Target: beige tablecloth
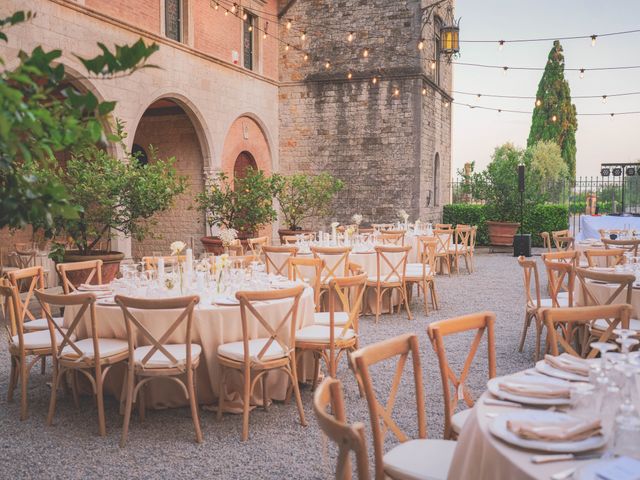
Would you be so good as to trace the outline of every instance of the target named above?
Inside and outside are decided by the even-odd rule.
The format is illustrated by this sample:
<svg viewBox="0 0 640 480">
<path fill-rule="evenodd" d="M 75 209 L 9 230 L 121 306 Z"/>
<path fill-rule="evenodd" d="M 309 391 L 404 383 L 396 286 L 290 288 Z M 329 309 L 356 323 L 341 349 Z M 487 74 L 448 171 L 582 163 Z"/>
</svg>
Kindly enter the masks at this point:
<svg viewBox="0 0 640 480">
<path fill-rule="evenodd" d="M 604 304 L 615 291 L 618 288 L 617 285 L 602 284 L 590 282 L 589 286 L 589 290 L 596 298 L 600 303 Z M 634 287 L 632 290 L 631 304 L 633 308 L 631 314 L 631 318 L 637 319 L 640 312 L 640 289 Z M 574 302 L 575 306 L 584 306 L 585 302 L 583 289 L 579 281 L 576 280 L 574 290 Z M 624 290 L 610 303 L 619 304 L 626 303 L 626 290 Z"/>
<path fill-rule="evenodd" d="M 550 475 L 579 465 L 581 467 L 587 465 L 596 460 L 567 461 L 544 464 L 531 464 L 531 455 L 543 453 L 530 451 L 511 446 L 492 436 L 488 429 L 490 423 L 493 419 L 487 416 L 487 413 L 502 413 L 520 411 L 521 409 L 485 405 L 483 399 L 492 396 L 485 392 L 479 400 L 469 416 L 459 437 L 449 473 L 448 480 L 548 480 Z"/>
<path fill-rule="evenodd" d="M 220 344 L 241 341 L 242 337 L 240 306 L 218 306 L 210 305 L 210 300 L 201 299 L 201 303 L 195 308 L 192 329 L 192 342 L 202 345 L 202 356 L 196 373 L 198 404 L 217 405 L 220 369 L 217 359 L 217 349 Z M 187 405 L 187 401 L 181 389 L 175 382 L 159 380 L 146 385 L 146 403 L 152 408 L 163 408 Z M 97 305 L 96 312 L 99 337 L 127 339 L 123 314 L 119 307 Z M 137 311 L 136 316 L 158 338 L 177 317 L 174 312 L 160 311 Z M 255 304 L 256 309 L 275 327 L 282 319 L 291 306 L 291 300 L 280 300 Z M 227 386 L 225 401 L 227 410 L 240 411 L 242 404 L 241 395 L 242 379 L 238 372 L 233 372 L 227 375 Z M 125 369 L 123 364 L 118 364 L 107 374 L 104 391 L 121 400 Z M 313 293 L 310 288 L 306 288 L 300 300 L 297 320 L 299 328 L 312 324 L 314 308 Z M 281 400 L 285 398 L 288 382 L 288 378 L 284 372 L 271 372 L 268 377 L 268 394 L 271 399 Z M 251 316 L 251 338 L 264 338 L 270 336 L 257 320 Z M 88 334 L 89 316 L 87 314 L 75 333 L 84 339 Z M 183 323 L 184 328 L 177 329 L 168 341 L 177 343 L 184 341 L 186 323 Z M 64 321 L 66 326 L 70 325 L 77 309 L 66 308 Z M 261 388 L 255 387 L 252 404 L 259 404 L 262 400 Z M 140 336 L 141 345 L 149 343 Z"/>
</svg>

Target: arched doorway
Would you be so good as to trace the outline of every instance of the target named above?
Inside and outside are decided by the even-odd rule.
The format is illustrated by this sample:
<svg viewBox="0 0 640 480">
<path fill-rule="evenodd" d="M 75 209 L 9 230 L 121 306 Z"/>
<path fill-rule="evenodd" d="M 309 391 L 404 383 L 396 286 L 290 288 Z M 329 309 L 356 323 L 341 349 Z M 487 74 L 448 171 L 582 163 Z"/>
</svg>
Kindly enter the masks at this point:
<svg viewBox="0 0 640 480">
<path fill-rule="evenodd" d="M 153 229 L 153 234 L 146 237 L 142 242 L 132 239 L 132 256 L 137 257 L 158 254 L 168 255 L 170 243 L 177 240 L 185 241 L 191 247 L 192 241 L 195 254 L 203 250 L 199 240 L 205 233 L 205 225 L 201 214 L 192 207 L 195 195 L 204 190 L 204 155 L 199 138 L 199 132 L 202 128 L 187 112 L 181 103 L 170 98 L 162 98 L 152 103 L 143 114 L 134 133 L 132 150 L 137 151 L 142 162 L 154 162 L 152 151 L 157 153 L 157 157 L 164 159 L 174 157 L 177 173 L 187 178 L 187 190 L 175 200 L 173 207 L 167 211 L 157 215 L 153 220 L 157 222 Z"/>
<path fill-rule="evenodd" d="M 237 157 L 234 164 L 234 179 L 238 179 L 243 178 L 247 175 L 247 171 L 249 168 L 258 169 L 257 164 L 252 154 L 247 151 L 242 151 Z"/>
<path fill-rule="evenodd" d="M 433 203 L 435 207 L 439 206 L 440 202 L 440 164 L 439 153 L 436 153 L 434 158 L 433 175 L 433 189 L 434 201 Z"/>
</svg>

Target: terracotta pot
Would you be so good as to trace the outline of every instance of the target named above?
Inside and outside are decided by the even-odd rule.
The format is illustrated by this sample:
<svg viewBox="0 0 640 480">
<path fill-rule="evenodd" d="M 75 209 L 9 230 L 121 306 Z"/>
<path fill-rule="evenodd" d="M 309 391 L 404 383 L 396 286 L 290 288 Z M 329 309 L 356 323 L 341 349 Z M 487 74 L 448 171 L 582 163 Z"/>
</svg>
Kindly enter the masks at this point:
<svg viewBox="0 0 640 480">
<path fill-rule="evenodd" d="M 284 244 L 284 237 L 287 236 L 291 236 L 305 234 L 311 234 L 315 232 L 310 230 L 305 230 L 300 228 L 296 230 L 286 229 L 279 229 L 278 232 L 279 237 L 281 245 L 282 244 Z"/>
<path fill-rule="evenodd" d="M 488 231 L 490 244 L 496 246 L 513 246 L 514 237 L 518 230 L 520 223 L 512 222 L 501 222 L 487 221 Z"/>
<path fill-rule="evenodd" d="M 207 236 L 203 236 L 200 240 L 207 253 L 213 253 L 216 255 L 220 255 L 224 253 L 224 248 L 221 240 L 219 237 Z M 245 252 L 249 249 L 247 241 L 249 238 L 253 238 L 256 235 L 252 234 L 245 234 L 239 233 L 237 237 L 240 240 Z"/>
<path fill-rule="evenodd" d="M 125 254 L 121 252 L 113 252 L 97 251 L 87 255 L 83 255 L 76 251 L 65 251 L 63 262 L 68 263 L 72 263 L 99 259 L 103 261 L 102 270 L 101 274 L 103 283 L 108 283 L 114 280 L 119 271 L 120 262 L 124 259 Z M 68 272 L 67 277 L 72 284 L 76 287 L 85 282 L 90 270 L 79 270 L 72 272 Z M 93 284 L 97 284 L 97 278 L 95 275 L 91 282 Z"/>
</svg>

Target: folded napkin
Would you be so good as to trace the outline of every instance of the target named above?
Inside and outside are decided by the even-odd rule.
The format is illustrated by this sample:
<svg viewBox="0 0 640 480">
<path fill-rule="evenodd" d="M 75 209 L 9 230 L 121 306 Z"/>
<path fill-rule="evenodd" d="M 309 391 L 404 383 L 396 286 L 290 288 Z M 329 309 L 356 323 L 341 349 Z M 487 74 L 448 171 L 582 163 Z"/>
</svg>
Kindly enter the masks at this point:
<svg viewBox="0 0 640 480">
<path fill-rule="evenodd" d="M 590 369 L 587 361 L 583 359 L 575 357 L 567 353 L 564 353 L 558 356 L 545 355 L 545 363 L 559 370 L 578 375 L 588 377 Z"/>
<path fill-rule="evenodd" d="M 81 284 L 78 289 L 80 290 L 89 291 L 110 291 L 111 289 L 109 284 L 94 285 L 92 284 Z"/>
<path fill-rule="evenodd" d="M 601 423 L 599 419 L 593 420 L 585 420 L 572 418 L 564 421 L 546 422 L 541 422 L 514 420 L 507 420 L 507 429 L 521 438 L 531 440 L 538 440 L 554 442 L 573 442 L 583 440 L 601 433 Z"/>
<path fill-rule="evenodd" d="M 546 399 L 563 398 L 570 398 L 570 388 L 560 385 L 548 383 L 524 382 L 520 382 L 516 380 L 508 380 L 500 383 L 499 386 L 500 390 L 513 394 L 529 397 Z"/>
</svg>

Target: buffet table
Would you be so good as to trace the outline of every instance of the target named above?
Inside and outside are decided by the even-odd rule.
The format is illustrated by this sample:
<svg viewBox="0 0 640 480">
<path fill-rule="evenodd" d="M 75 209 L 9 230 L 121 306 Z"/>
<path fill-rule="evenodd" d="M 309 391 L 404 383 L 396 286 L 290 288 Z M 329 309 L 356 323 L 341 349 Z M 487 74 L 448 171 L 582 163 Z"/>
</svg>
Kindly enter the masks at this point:
<svg viewBox="0 0 640 480">
<path fill-rule="evenodd" d="M 580 231 L 575 235 L 576 240 L 596 239 L 600 239 L 599 229 L 610 230 L 617 230 L 634 229 L 640 232 L 640 217 L 626 216 L 602 216 L 580 215 Z"/>
</svg>

